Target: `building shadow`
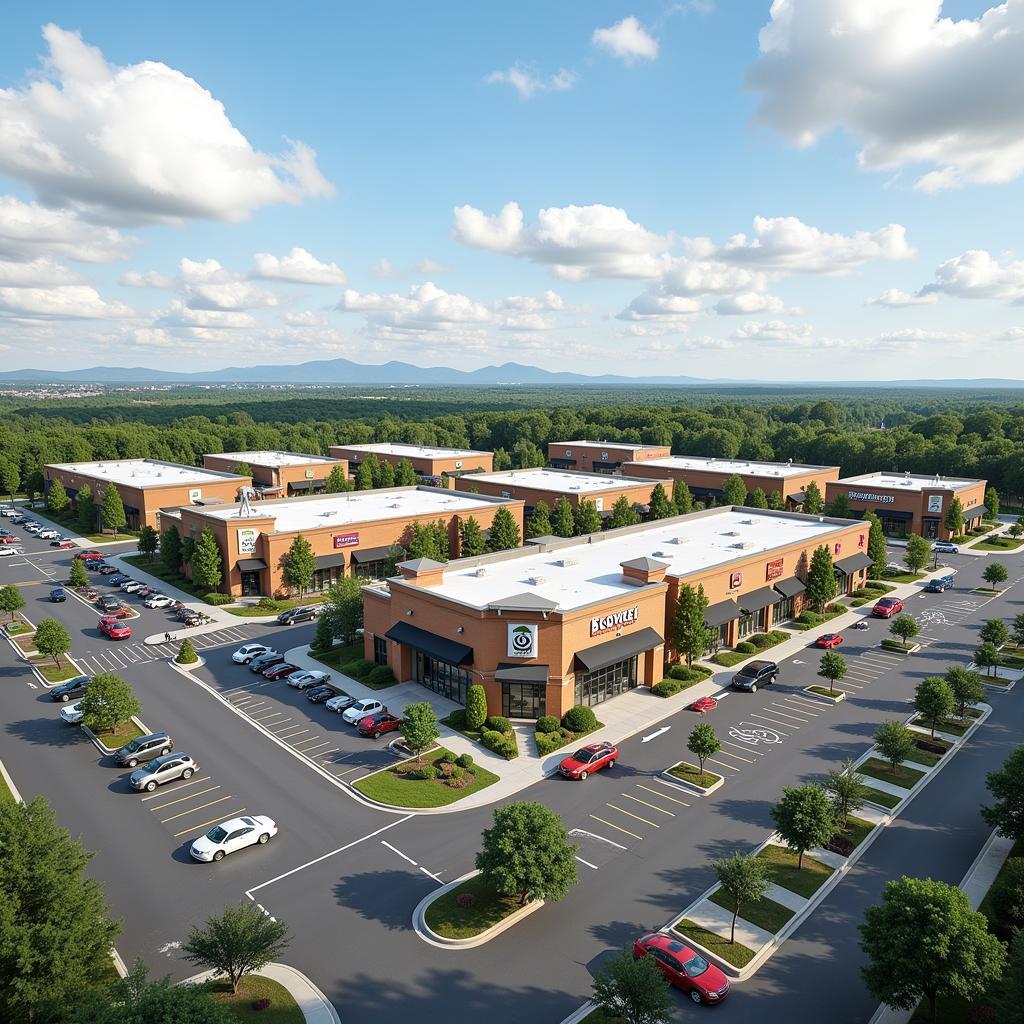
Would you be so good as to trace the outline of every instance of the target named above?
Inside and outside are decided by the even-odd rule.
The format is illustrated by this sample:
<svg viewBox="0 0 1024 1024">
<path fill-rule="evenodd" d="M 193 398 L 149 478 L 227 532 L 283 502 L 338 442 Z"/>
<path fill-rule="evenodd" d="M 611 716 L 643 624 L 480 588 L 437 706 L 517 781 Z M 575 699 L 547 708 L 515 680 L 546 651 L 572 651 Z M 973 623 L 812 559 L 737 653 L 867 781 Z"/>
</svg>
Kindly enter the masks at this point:
<svg viewBox="0 0 1024 1024">
<path fill-rule="evenodd" d="M 5 730 L 8 735 L 34 745 L 60 748 L 83 744 L 93 750 L 94 749 L 88 739 L 80 729 L 68 725 L 59 719 L 47 718 L 34 718 L 5 723 Z"/>
</svg>

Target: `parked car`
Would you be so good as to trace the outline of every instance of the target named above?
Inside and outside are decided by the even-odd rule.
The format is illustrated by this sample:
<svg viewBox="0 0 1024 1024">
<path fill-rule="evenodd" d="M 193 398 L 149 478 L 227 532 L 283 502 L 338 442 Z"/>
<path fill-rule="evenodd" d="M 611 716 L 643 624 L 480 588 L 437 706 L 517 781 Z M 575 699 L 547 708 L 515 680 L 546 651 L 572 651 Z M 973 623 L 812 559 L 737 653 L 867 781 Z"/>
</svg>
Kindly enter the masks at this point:
<svg viewBox="0 0 1024 1024">
<path fill-rule="evenodd" d="M 312 670 L 295 673 L 289 676 L 287 681 L 289 685 L 301 690 L 306 689 L 311 686 L 320 685 L 327 681 L 330 677 L 328 673 L 320 670 Z"/>
<path fill-rule="evenodd" d="M 131 618 L 135 615 L 130 608 L 122 604 L 104 615 L 104 617 L 114 618 L 121 620 Z"/>
<path fill-rule="evenodd" d="M 121 575 L 117 567 L 108 563 L 103 563 L 98 567 L 97 572 L 102 575 L 114 576 L 115 575 Z"/>
<path fill-rule="evenodd" d="M 139 764 L 170 753 L 173 748 L 173 741 L 167 732 L 160 732 L 137 737 L 114 753 L 115 762 L 120 766 L 134 768 Z"/>
<path fill-rule="evenodd" d="M 155 758 L 147 764 L 131 774 L 128 781 L 136 789 L 152 792 L 161 784 L 180 779 L 188 779 L 199 769 L 199 765 L 189 754 L 182 752 L 173 752 Z"/>
<path fill-rule="evenodd" d="M 113 595 L 103 595 L 96 600 L 96 605 L 102 612 L 113 612 L 123 607 L 122 601 Z"/>
<path fill-rule="evenodd" d="M 103 557 L 101 552 L 93 550 L 81 551 L 75 556 L 76 560 L 99 559 Z"/>
<path fill-rule="evenodd" d="M 149 597 L 157 593 L 157 590 L 153 587 L 149 585 L 144 585 L 142 588 L 132 592 L 138 597 L 144 600 Z"/>
<path fill-rule="evenodd" d="M 836 633 L 826 633 L 817 638 L 815 645 L 819 648 L 830 649 L 838 647 L 843 643 L 843 639 L 841 635 Z"/>
<path fill-rule="evenodd" d="M 83 717 L 83 713 L 80 708 L 81 700 L 63 706 L 59 713 L 61 719 L 68 724 L 80 724 Z"/>
<path fill-rule="evenodd" d="M 772 661 L 764 660 L 756 660 L 749 662 L 732 677 L 731 684 L 733 688 L 755 693 L 759 685 L 773 685 L 777 679 L 778 673 L 778 665 Z"/>
<path fill-rule="evenodd" d="M 718 705 L 718 700 L 711 696 L 705 696 L 697 699 L 689 705 L 689 710 L 704 714 L 715 709 Z"/>
<path fill-rule="evenodd" d="M 123 582 L 124 582 L 131 578 L 125 574 L 115 571 L 115 574 L 111 576 L 107 581 L 108 584 L 118 586 Z"/>
<path fill-rule="evenodd" d="M 937 577 L 930 580 L 925 584 L 924 591 L 932 593 L 941 593 L 952 588 L 955 581 L 954 576 L 948 574 L 947 576 Z"/>
<path fill-rule="evenodd" d="M 49 694 L 50 699 L 55 702 L 68 702 L 71 698 L 83 696 L 90 682 L 90 677 L 86 675 L 80 675 L 66 681 L 50 689 Z"/>
<path fill-rule="evenodd" d="M 49 601 L 52 603 L 57 603 L 66 602 L 67 598 L 67 594 L 63 587 L 52 588 L 49 594 Z"/>
<path fill-rule="evenodd" d="M 275 651 L 271 650 L 257 656 L 249 663 L 249 669 L 254 673 L 262 673 L 265 669 L 277 664 L 283 663 L 285 659 L 282 655 Z"/>
<path fill-rule="evenodd" d="M 194 859 L 204 862 L 219 861 L 229 854 L 254 844 L 264 844 L 279 832 L 278 826 L 269 816 L 259 815 L 246 815 L 228 820 L 216 826 L 203 836 L 192 843 L 189 853 Z"/>
<path fill-rule="evenodd" d="M 51 541 L 50 546 L 60 549 L 70 549 L 76 547 L 74 540 L 66 539 L 58 539 Z"/>
<path fill-rule="evenodd" d="M 167 607 L 173 603 L 173 599 L 165 595 L 158 593 L 151 593 L 144 601 L 144 605 L 148 608 L 162 608 Z"/>
<path fill-rule="evenodd" d="M 127 582 L 121 584 L 120 589 L 124 592 L 131 594 L 137 593 L 147 589 L 147 585 L 138 581 L 130 580 Z"/>
<path fill-rule="evenodd" d="M 241 647 L 232 654 L 232 660 L 238 664 L 248 664 L 257 656 L 266 653 L 272 649 L 263 644 L 257 643 L 248 643 Z"/>
<path fill-rule="evenodd" d="M 901 598 L 883 597 L 872 607 L 872 615 L 876 617 L 885 618 L 891 618 L 895 615 L 903 611 L 904 603 Z"/>
<path fill-rule="evenodd" d="M 38 532 L 39 539 L 52 540 L 61 537 L 58 531 L 51 529 L 44 529 Z"/>
<path fill-rule="evenodd" d="M 937 552 L 959 554 L 959 545 L 952 541 L 948 540 L 937 540 L 932 545 L 932 551 Z"/>
<path fill-rule="evenodd" d="M 325 703 L 325 708 L 340 715 L 357 701 L 355 698 L 343 692 L 329 699 Z"/>
<path fill-rule="evenodd" d="M 84 564 L 88 572 L 99 573 L 106 564 L 105 562 L 92 559 L 87 559 Z"/>
<path fill-rule="evenodd" d="M 648 955 L 652 956 L 669 983 L 687 993 L 695 1004 L 712 1004 L 720 1002 L 729 994 L 731 985 L 724 973 L 682 942 L 665 933 L 658 932 L 641 935 L 634 943 L 633 954 L 636 960 Z"/>
<path fill-rule="evenodd" d="M 576 780 L 583 781 L 592 773 L 606 767 L 613 767 L 618 757 L 618 749 L 612 743 L 603 742 L 586 745 L 562 760 L 559 767 L 559 771 L 564 777 Z"/>
<path fill-rule="evenodd" d="M 17 538 L 10 536 L 0 537 L 0 544 L 8 545 L 12 545 L 17 543 Z"/>
<path fill-rule="evenodd" d="M 372 698 L 366 698 L 355 702 L 341 714 L 344 721 L 351 725 L 357 725 L 359 721 L 368 716 L 387 711 L 386 706 L 379 700 Z"/>
<path fill-rule="evenodd" d="M 285 678 L 293 674 L 297 674 L 301 671 L 300 667 L 292 663 L 287 662 L 283 660 L 277 661 L 275 660 L 267 665 L 262 669 L 261 673 L 266 679 L 274 681 Z"/>
<path fill-rule="evenodd" d="M 313 703 L 321 703 L 326 701 L 336 695 L 337 691 L 333 687 L 326 685 L 317 685 L 306 690 L 306 696 L 309 701 Z"/>
<path fill-rule="evenodd" d="M 10 557 L 22 554 L 22 550 L 16 547 L 0 546 L 0 557 Z"/>
<path fill-rule="evenodd" d="M 113 640 L 119 640 L 131 638 L 132 633 L 131 628 L 113 616 L 103 616 L 98 623 L 98 629 L 109 638 Z"/>
<path fill-rule="evenodd" d="M 402 719 L 390 713 L 384 712 L 368 716 L 360 720 L 357 726 L 357 730 L 360 735 L 378 739 L 382 734 L 396 730 L 402 725 Z"/>
<path fill-rule="evenodd" d="M 289 625 L 301 622 L 315 620 L 319 614 L 321 610 L 320 606 L 312 605 L 306 605 L 293 608 L 280 613 L 276 620 L 278 624 Z"/>
</svg>

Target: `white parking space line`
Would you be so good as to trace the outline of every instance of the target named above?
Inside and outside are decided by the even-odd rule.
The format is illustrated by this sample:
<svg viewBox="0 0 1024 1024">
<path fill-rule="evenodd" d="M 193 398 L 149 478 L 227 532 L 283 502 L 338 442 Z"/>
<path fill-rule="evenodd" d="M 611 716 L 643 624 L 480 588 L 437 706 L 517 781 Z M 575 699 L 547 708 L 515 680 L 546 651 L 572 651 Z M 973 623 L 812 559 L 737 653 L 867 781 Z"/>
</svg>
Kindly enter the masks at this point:
<svg viewBox="0 0 1024 1024">
<path fill-rule="evenodd" d="M 811 717 L 819 717 L 821 713 L 820 711 L 811 712 L 808 708 L 814 705 L 799 703 L 791 699 L 793 698 L 783 698 L 781 702 L 773 702 L 771 706 L 776 707 L 783 708 L 787 710 L 798 711 L 801 715 L 805 715 Z"/>
<path fill-rule="evenodd" d="M 712 757 L 708 757 L 704 759 L 708 762 L 713 763 L 734 772 L 738 772 L 742 771 L 742 768 L 726 762 L 719 761 Z"/>
<path fill-rule="evenodd" d="M 751 717 L 760 719 L 771 722 L 774 725 L 780 725 L 789 728 L 799 729 L 801 726 L 790 723 L 759 713 L 751 713 Z"/>
<path fill-rule="evenodd" d="M 283 732 L 278 734 L 280 739 L 286 740 L 291 739 L 289 738 L 311 731 L 307 728 L 299 728 L 294 731 Z"/>
<path fill-rule="evenodd" d="M 595 870 L 598 870 L 597 866 L 585 860 L 577 855 L 575 855 L 575 859 L 584 865 Z"/>
<path fill-rule="evenodd" d="M 194 792 L 179 798 L 173 799 L 161 805 L 155 805 L 150 810 L 154 811 L 195 798 L 220 789 L 220 785 L 215 785 L 203 790 Z M 170 795 L 165 793 L 165 796 Z"/>
<path fill-rule="evenodd" d="M 717 752 L 721 756 L 727 756 L 744 762 L 748 764 L 752 764 L 757 763 L 751 759 L 727 751 L 721 750 Z"/>
<path fill-rule="evenodd" d="M 598 840 L 624 851 L 628 849 L 628 847 L 600 835 L 578 828 L 571 829 L 569 835 L 579 835 Z"/>
<path fill-rule="evenodd" d="M 323 741 L 318 735 L 304 740 L 298 741 L 292 745 L 297 749 L 298 749 L 307 743 L 319 741 L 322 744 L 330 741 Z M 308 753 L 308 750 L 303 750 L 302 753 Z"/>
<path fill-rule="evenodd" d="M 784 718 L 789 718 L 796 722 L 800 722 L 805 724 L 810 721 L 810 719 L 799 715 L 791 711 L 773 710 L 771 714 Z M 769 706 L 776 708 L 780 706 L 776 703 Z"/>
<path fill-rule="evenodd" d="M 140 798 L 140 802 L 144 802 L 166 796 L 181 789 L 203 782 L 208 781 L 211 777 L 207 776 L 200 778 L 195 778 L 187 782 L 183 782 L 179 785 L 175 785 L 171 790 L 163 792 L 157 792 Z"/>
<path fill-rule="evenodd" d="M 419 866 L 417 862 L 389 843 L 383 840 L 382 839 L 381 844 L 415 867 Z"/>
<path fill-rule="evenodd" d="M 764 756 L 765 752 L 755 750 L 745 746 L 740 745 L 728 740 L 723 740 L 723 745 L 727 745 L 735 747 L 738 749 L 743 749 L 748 752 L 760 757 Z"/>
</svg>

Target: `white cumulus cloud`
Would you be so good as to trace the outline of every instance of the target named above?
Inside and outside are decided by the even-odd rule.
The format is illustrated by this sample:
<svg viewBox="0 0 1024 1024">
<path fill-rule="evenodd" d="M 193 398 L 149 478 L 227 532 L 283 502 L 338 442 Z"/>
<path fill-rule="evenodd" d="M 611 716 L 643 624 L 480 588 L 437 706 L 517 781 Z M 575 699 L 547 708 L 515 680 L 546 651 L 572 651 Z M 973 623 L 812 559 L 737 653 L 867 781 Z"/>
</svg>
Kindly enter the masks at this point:
<svg viewBox="0 0 1024 1024">
<path fill-rule="evenodd" d="M 448 292 L 429 282 L 410 287 L 408 294 L 361 293 L 353 289 L 345 289 L 336 308 L 342 312 L 365 313 L 369 325 L 394 331 L 443 332 L 462 326 L 488 324 L 492 319 L 492 313 L 483 305 L 462 294 Z"/>
<path fill-rule="evenodd" d="M 87 282 L 83 276 L 59 264 L 50 257 L 40 257 L 31 261 L 21 262 L 0 260 L 0 285 L 15 287 L 48 287 L 83 284 Z"/>
<path fill-rule="evenodd" d="M 539 94 L 551 92 L 563 92 L 571 89 L 578 79 L 575 73 L 563 68 L 551 75 L 543 75 L 532 65 L 517 63 L 507 69 L 497 70 L 485 76 L 484 81 L 488 84 L 506 84 L 512 87 L 522 100 L 527 100 Z"/>
<path fill-rule="evenodd" d="M 715 312 L 721 315 L 749 315 L 761 313 L 777 313 L 785 310 L 785 303 L 779 297 L 757 292 L 743 292 L 722 298 L 714 305 Z"/>
<path fill-rule="evenodd" d="M 969 250 L 944 262 L 935 270 L 935 280 L 920 290 L 923 295 L 942 293 L 962 298 L 1005 300 L 1016 304 L 1024 303 L 1024 261 L 1008 259 L 1002 262 L 985 250 Z"/>
<path fill-rule="evenodd" d="M 280 258 L 268 253 L 257 253 L 254 257 L 254 267 L 250 274 L 253 278 L 314 285 L 344 285 L 347 279 L 343 270 L 335 264 L 321 262 L 305 249 L 294 246 L 287 255 Z"/>
<path fill-rule="evenodd" d="M 752 340 L 797 343 L 807 343 L 811 340 L 813 332 L 810 326 L 806 324 L 793 324 L 778 320 L 773 320 L 762 322 L 748 321 L 735 331 L 733 337 L 737 340 Z"/>
<path fill-rule="evenodd" d="M 112 319 L 132 316 L 135 312 L 129 307 L 117 301 L 105 301 L 91 285 L 70 285 L 49 288 L 41 287 L 0 287 L 0 311 L 26 317 L 46 319 Z"/>
<path fill-rule="evenodd" d="M 911 293 L 895 288 L 884 290 L 880 295 L 866 300 L 865 305 L 889 308 L 900 308 L 917 305 L 935 304 L 938 300 L 938 294 L 934 292 L 926 293 Z"/>
<path fill-rule="evenodd" d="M 27 203 L 11 195 L 0 196 L 0 257 L 15 260 L 31 260 L 39 256 L 53 256 L 72 259 L 80 262 L 101 263 L 126 258 L 137 241 L 123 235 L 114 228 L 89 223 L 68 210 L 50 208 L 34 203 Z M 11 128 L 7 125 L 0 135 L 0 147 L 4 133 Z"/>
<path fill-rule="evenodd" d="M 184 258 L 180 262 L 180 289 L 189 307 L 195 309 L 234 311 L 278 305 L 278 299 L 275 294 L 244 279 L 236 273 L 225 269 L 216 259 L 208 259 L 202 262 Z"/>
<path fill-rule="evenodd" d="M 175 278 L 155 271 L 142 272 L 138 271 L 127 271 L 120 276 L 118 283 L 125 287 L 170 289 L 175 287 Z"/>
<path fill-rule="evenodd" d="M 592 34 L 592 44 L 629 64 L 641 60 L 652 61 L 658 57 L 659 43 L 634 16 L 628 16 L 609 27 L 595 29 Z"/>
</svg>

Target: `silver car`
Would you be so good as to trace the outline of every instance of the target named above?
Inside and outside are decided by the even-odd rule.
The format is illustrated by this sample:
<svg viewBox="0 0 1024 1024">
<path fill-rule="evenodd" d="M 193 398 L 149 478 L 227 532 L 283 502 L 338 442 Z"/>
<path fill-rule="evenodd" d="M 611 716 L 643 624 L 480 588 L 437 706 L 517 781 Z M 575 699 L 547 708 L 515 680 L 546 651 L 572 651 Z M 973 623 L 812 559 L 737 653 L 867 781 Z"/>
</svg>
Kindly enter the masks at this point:
<svg viewBox="0 0 1024 1024">
<path fill-rule="evenodd" d="M 130 784 L 137 790 L 154 791 L 159 785 L 180 779 L 188 779 L 199 769 L 199 765 L 189 754 L 182 752 L 173 752 L 154 759 L 131 774 L 129 778 Z"/>
<path fill-rule="evenodd" d="M 325 708 L 338 714 L 341 714 L 356 702 L 356 698 L 341 692 L 338 696 L 328 699 L 325 703 Z"/>
<path fill-rule="evenodd" d="M 295 673 L 286 678 L 287 685 L 302 690 L 306 689 L 313 686 L 325 683 L 330 679 L 330 675 L 326 672 L 319 670 L 312 670 L 303 672 Z"/>
</svg>

